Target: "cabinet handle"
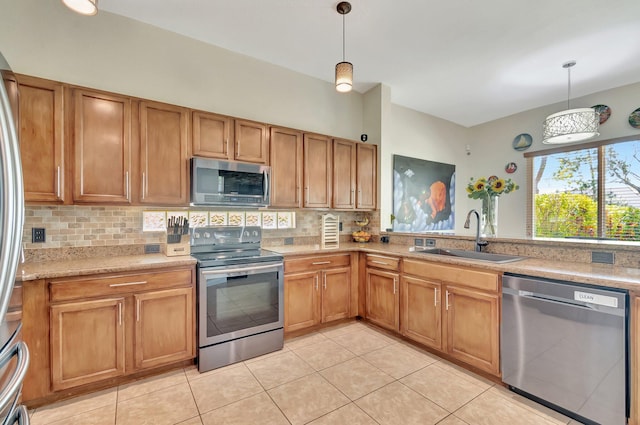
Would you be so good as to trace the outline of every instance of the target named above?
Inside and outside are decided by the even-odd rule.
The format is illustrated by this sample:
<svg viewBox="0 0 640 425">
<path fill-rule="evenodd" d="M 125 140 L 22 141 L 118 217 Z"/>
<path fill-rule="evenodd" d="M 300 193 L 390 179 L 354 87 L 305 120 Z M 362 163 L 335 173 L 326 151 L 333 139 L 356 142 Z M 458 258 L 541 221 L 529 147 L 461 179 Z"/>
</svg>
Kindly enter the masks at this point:
<svg viewBox="0 0 640 425">
<path fill-rule="evenodd" d="M 386 265 L 390 265 L 387 263 L 382 261 L 372 260 L 371 262 L 375 264 Z"/>
<path fill-rule="evenodd" d="M 304 188 L 305 192 L 305 196 L 306 200 L 305 202 L 307 206 L 309 203 L 309 188 L 307 187 Z"/>
<path fill-rule="evenodd" d="M 326 273 L 324 273 L 323 276 L 323 285 L 325 291 L 327 288 L 327 280 Z"/>
<path fill-rule="evenodd" d="M 437 302 L 438 296 L 437 297 L 438 291 L 438 290 L 436 287 L 434 290 L 434 306 L 437 306 Z"/>
<path fill-rule="evenodd" d="M 321 261 L 319 262 L 313 262 L 312 265 L 320 265 L 329 264 L 332 262 L 330 261 Z"/>
<path fill-rule="evenodd" d="M 397 278 L 394 278 L 393 283 L 393 294 L 396 294 L 397 290 Z"/>
<path fill-rule="evenodd" d="M 142 200 L 144 200 L 146 196 L 145 191 L 146 184 L 145 183 L 145 179 L 146 175 L 145 172 L 142 172 L 142 177 L 141 181 L 142 189 L 142 197 L 141 195 Z"/>
<path fill-rule="evenodd" d="M 318 275 L 316 275 L 315 278 L 315 288 L 317 292 L 318 289 Z"/>
<path fill-rule="evenodd" d="M 354 191 L 352 188 L 351 193 L 351 199 L 350 203 L 353 204 L 354 202 Z"/>
<path fill-rule="evenodd" d="M 57 189 L 56 193 L 58 198 L 62 197 L 61 196 L 61 167 L 59 166 L 57 166 L 56 176 L 57 184 Z"/>
<path fill-rule="evenodd" d="M 145 284 L 148 282 L 146 281 L 137 281 L 135 282 L 131 282 L 115 284 L 111 284 L 108 286 L 113 287 L 120 287 L 125 286 L 140 285 Z"/>
<path fill-rule="evenodd" d="M 130 200 L 130 196 L 129 179 L 129 173 L 127 170 L 125 173 L 125 191 L 126 199 L 129 200 Z"/>
<path fill-rule="evenodd" d="M 139 322 L 140 320 L 140 299 L 137 299 L 136 302 L 136 322 Z"/>
<path fill-rule="evenodd" d="M 449 303 L 449 294 L 450 294 L 448 290 L 446 292 L 446 310 L 448 311 L 450 306 Z"/>
<path fill-rule="evenodd" d="M 119 326 L 123 325 L 122 324 L 122 303 L 120 302 L 118 302 L 118 318 Z"/>
</svg>

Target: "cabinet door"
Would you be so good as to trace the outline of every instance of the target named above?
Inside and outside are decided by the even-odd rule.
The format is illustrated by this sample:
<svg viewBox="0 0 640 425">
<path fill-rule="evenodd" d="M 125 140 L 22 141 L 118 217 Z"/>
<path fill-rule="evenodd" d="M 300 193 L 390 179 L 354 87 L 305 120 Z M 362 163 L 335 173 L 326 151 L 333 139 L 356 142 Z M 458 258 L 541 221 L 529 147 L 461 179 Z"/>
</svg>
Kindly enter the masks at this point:
<svg viewBox="0 0 640 425">
<path fill-rule="evenodd" d="M 192 358 L 195 356 L 195 340 L 193 299 L 194 295 L 193 288 L 189 287 L 144 293 L 135 295 L 135 362 L 136 368 L 145 368 Z"/>
<path fill-rule="evenodd" d="M 198 156 L 228 160 L 233 160 L 233 118 L 226 116 L 203 112 L 193 111 L 192 116 L 193 133 L 192 142 L 193 155 Z"/>
<path fill-rule="evenodd" d="M 60 390 L 123 375 L 125 371 L 125 348 L 123 319 L 124 311 L 124 298 L 84 301 L 50 306 L 51 331 L 50 335 L 52 387 L 54 391 Z"/>
<path fill-rule="evenodd" d="M 188 110 L 180 107 L 144 101 L 140 103 L 141 173 L 141 184 L 142 190 L 140 202 L 144 204 L 177 205 L 188 205 L 188 162 L 187 158 L 188 140 Z"/>
<path fill-rule="evenodd" d="M 366 315 L 369 320 L 381 326 L 395 331 L 399 331 L 399 289 L 398 274 L 374 269 L 368 268 L 366 272 Z"/>
<path fill-rule="evenodd" d="M 285 275 L 285 311 L 284 315 L 285 323 L 285 332 L 293 331 L 306 328 L 320 323 L 319 284 L 320 272 L 304 273 Z"/>
<path fill-rule="evenodd" d="M 64 95 L 62 84 L 41 79 L 23 76 L 18 76 L 18 107 L 19 125 L 16 130 L 19 135 L 21 159 L 23 166 L 23 177 L 25 197 L 25 202 L 52 202 L 59 203 L 65 201 L 65 172 L 64 123 L 63 111 Z"/>
<path fill-rule="evenodd" d="M 331 196 L 332 178 L 331 174 L 332 166 L 332 147 L 331 140 L 325 136 L 310 134 L 304 134 L 304 150 L 303 154 L 304 160 L 304 193 L 303 206 L 311 208 L 329 208 L 331 205 Z"/>
<path fill-rule="evenodd" d="M 344 268 L 332 269 L 322 272 L 322 284 L 323 288 L 322 295 L 322 323 L 349 317 L 351 284 L 351 275 L 349 266 Z"/>
<path fill-rule="evenodd" d="M 377 149 L 376 145 L 370 145 L 357 143 L 357 181 L 356 185 L 357 189 L 356 206 L 357 209 L 376 209 L 377 205 Z"/>
<path fill-rule="evenodd" d="M 235 119 L 235 139 L 234 160 L 268 165 L 269 157 L 269 144 L 267 128 L 265 124 L 255 122 Z"/>
<path fill-rule="evenodd" d="M 401 331 L 403 335 L 415 341 L 440 350 L 442 349 L 441 302 L 441 284 L 411 277 L 402 277 L 401 306 L 402 317 L 401 326 Z"/>
<path fill-rule="evenodd" d="M 453 286 L 445 286 L 445 308 L 447 319 L 447 352 L 452 356 L 471 365 L 495 375 L 499 375 L 499 295 L 461 288 Z"/>
<path fill-rule="evenodd" d="M 74 148 L 75 156 L 73 197 L 75 202 L 110 203 L 130 203 L 131 153 L 131 102 L 130 98 L 77 89 L 74 93 Z"/>
<path fill-rule="evenodd" d="M 271 176 L 271 207 L 296 208 L 301 207 L 302 169 L 302 157 L 303 153 L 302 144 L 302 133 L 298 131 L 272 127 L 270 130 L 270 154 Z"/>
<path fill-rule="evenodd" d="M 334 139 L 333 144 L 333 207 L 341 209 L 353 209 L 355 206 L 356 170 L 356 143 L 345 140 Z"/>
</svg>

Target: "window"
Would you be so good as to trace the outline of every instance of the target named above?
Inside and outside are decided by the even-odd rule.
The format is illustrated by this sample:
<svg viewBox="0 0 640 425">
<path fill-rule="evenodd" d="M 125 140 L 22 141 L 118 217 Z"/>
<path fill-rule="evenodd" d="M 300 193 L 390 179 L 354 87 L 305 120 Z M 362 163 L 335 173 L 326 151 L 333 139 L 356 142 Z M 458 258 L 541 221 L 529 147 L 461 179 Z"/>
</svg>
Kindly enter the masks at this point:
<svg viewBox="0 0 640 425">
<path fill-rule="evenodd" d="M 593 238 L 640 242 L 640 140 L 628 139 L 579 145 L 526 154 L 531 160 L 531 180 L 532 214 L 528 223 L 533 237 L 544 238 Z"/>
</svg>

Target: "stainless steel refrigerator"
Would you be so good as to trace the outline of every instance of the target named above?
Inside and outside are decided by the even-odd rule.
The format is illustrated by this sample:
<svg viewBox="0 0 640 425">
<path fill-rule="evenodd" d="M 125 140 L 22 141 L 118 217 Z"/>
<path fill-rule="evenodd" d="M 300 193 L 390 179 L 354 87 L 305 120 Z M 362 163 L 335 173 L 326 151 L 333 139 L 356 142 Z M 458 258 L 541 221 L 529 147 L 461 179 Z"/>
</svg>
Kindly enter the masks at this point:
<svg viewBox="0 0 640 425">
<path fill-rule="evenodd" d="M 11 109 L 11 103 L 4 82 L 11 75 L 11 71 L 4 57 L 0 51 L 0 72 L 3 78 L 0 82 L 0 240 L 0 425 L 18 424 L 28 424 L 29 420 L 26 409 L 18 404 L 23 382 L 29 364 L 29 354 L 26 344 L 21 340 L 20 333 L 21 324 L 7 320 L 7 312 L 14 285 L 21 249 L 21 240 L 24 221 L 24 197 L 20 154 L 14 116 Z"/>
</svg>

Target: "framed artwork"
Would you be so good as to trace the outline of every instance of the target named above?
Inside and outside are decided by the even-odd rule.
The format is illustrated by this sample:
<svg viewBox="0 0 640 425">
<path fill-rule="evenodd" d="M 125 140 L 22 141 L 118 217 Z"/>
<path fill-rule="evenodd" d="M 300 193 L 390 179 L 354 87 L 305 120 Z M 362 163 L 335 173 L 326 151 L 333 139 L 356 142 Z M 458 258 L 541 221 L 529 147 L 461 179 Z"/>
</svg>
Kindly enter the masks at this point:
<svg viewBox="0 0 640 425">
<path fill-rule="evenodd" d="M 455 165 L 395 155 L 393 161 L 393 213 L 395 217 L 392 223 L 394 231 L 405 232 L 453 232 L 455 228 Z"/>
</svg>

